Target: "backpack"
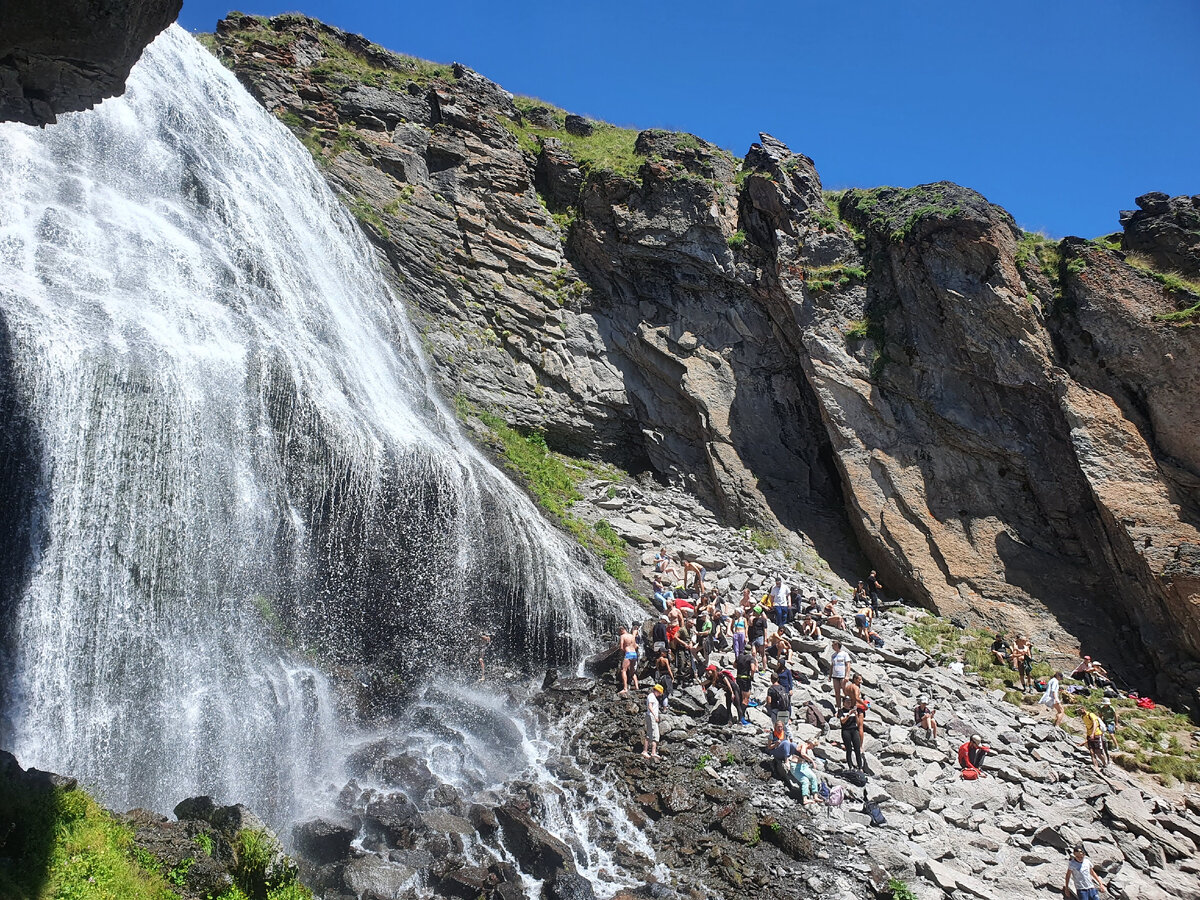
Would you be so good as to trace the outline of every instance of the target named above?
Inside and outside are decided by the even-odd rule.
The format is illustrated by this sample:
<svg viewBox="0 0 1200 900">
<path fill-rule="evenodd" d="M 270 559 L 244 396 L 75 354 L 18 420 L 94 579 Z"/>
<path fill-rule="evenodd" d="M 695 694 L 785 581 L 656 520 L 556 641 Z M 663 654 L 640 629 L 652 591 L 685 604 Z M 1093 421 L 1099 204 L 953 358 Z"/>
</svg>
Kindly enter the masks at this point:
<svg viewBox="0 0 1200 900">
<path fill-rule="evenodd" d="M 1155 702 L 1150 697 L 1141 697 L 1136 702 L 1137 706 L 1142 709 L 1152 710 L 1156 708 Z"/>
<path fill-rule="evenodd" d="M 962 769 L 961 776 L 964 780 L 976 780 L 982 777 L 987 777 L 987 773 L 979 769 L 972 767 Z"/>
<path fill-rule="evenodd" d="M 862 812 L 870 817 L 872 826 L 881 827 L 886 825 L 886 820 L 878 804 L 868 801 L 864 801 Z"/>
<path fill-rule="evenodd" d="M 831 790 L 828 781 L 822 778 L 817 791 L 817 795 L 822 802 L 828 804 L 828 801 L 831 795 Z"/>
<path fill-rule="evenodd" d="M 835 786 L 828 789 L 828 793 L 824 799 L 825 805 L 829 808 L 833 809 L 840 808 L 844 801 L 844 789 L 840 786 Z"/>
<path fill-rule="evenodd" d="M 816 705 L 811 701 L 806 705 L 805 719 L 806 723 L 824 731 L 826 727 L 826 717 Z"/>
<path fill-rule="evenodd" d="M 851 770 L 847 770 L 839 774 L 842 778 L 858 787 L 865 787 L 868 782 L 868 776 L 862 772 Z"/>
</svg>

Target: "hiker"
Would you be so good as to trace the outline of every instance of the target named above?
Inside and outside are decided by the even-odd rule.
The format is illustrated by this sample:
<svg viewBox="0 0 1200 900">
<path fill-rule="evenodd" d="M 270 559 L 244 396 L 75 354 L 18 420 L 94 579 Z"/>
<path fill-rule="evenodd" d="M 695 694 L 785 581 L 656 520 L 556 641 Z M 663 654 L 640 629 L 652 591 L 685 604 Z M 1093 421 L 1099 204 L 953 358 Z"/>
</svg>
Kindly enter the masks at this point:
<svg viewBox="0 0 1200 900">
<path fill-rule="evenodd" d="M 692 575 L 694 588 L 698 595 L 703 593 L 704 589 L 704 578 L 706 574 L 706 570 L 699 562 L 695 561 L 684 560 L 683 567 L 683 584 L 685 591 L 688 587 L 689 574 Z"/>
<path fill-rule="evenodd" d="M 700 666 L 706 666 L 713 650 L 713 634 L 714 628 L 712 618 L 713 612 L 710 604 L 697 615 L 696 624 L 697 654 Z"/>
<path fill-rule="evenodd" d="M 1059 693 L 1060 685 L 1063 675 L 1061 671 L 1055 672 L 1047 684 L 1045 692 L 1038 703 L 1052 709 L 1055 713 L 1054 726 L 1060 726 L 1065 710 Z"/>
<path fill-rule="evenodd" d="M 645 716 L 645 727 L 643 757 L 655 759 L 660 759 L 657 750 L 657 745 L 660 738 L 659 729 L 660 714 L 659 699 L 665 691 L 661 685 L 656 684 L 647 693 Z"/>
<path fill-rule="evenodd" d="M 1113 706 L 1110 698 L 1105 697 L 1102 702 L 1101 706 L 1098 713 L 1104 723 L 1106 732 L 1111 735 L 1115 734 L 1116 729 L 1120 724 L 1116 708 Z"/>
<path fill-rule="evenodd" d="M 851 671 L 851 661 L 849 653 L 842 649 L 841 642 L 834 640 L 832 644 L 833 654 L 831 658 L 830 675 L 833 687 L 835 709 L 840 708 L 843 690 Z"/>
<path fill-rule="evenodd" d="M 741 695 L 741 706 L 743 710 L 740 724 L 745 725 L 750 724 L 746 718 L 744 710 L 750 703 L 753 675 L 758 669 L 754 654 L 749 649 L 745 649 L 735 658 L 735 666 L 737 674 L 737 686 Z"/>
<path fill-rule="evenodd" d="M 935 720 L 935 712 L 933 708 L 928 705 L 928 698 L 923 696 L 918 699 L 913 718 L 914 727 L 918 726 L 923 728 L 932 739 L 936 742 L 937 736 L 938 726 Z"/>
<path fill-rule="evenodd" d="M 670 641 L 670 646 L 674 653 L 675 663 L 675 670 L 679 672 L 681 680 L 684 672 L 690 672 L 690 681 L 694 682 L 697 678 L 696 661 L 697 646 L 692 642 L 692 635 L 686 623 L 676 630 Z"/>
<path fill-rule="evenodd" d="M 793 776 L 800 786 L 802 803 L 806 805 L 819 802 L 817 795 L 818 781 L 814 769 L 816 761 L 812 751 L 817 745 L 815 741 L 802 741 L 797 743 L 794 755 L 798 760 L 792 771 Z"/>
<path fill-rule="evenodd" d="M 1070 898 L 1069 888 L 1073 879 L 1077 900 L 1098 900 L 1099 892 L 1107 892 L 1106 886 L 1096 872 L 1086 855 L 1084 845 L 1081 843 L 1074 846 L 1067 870 L 1062 891 L 1065 897 Z"/>
<path fill-rule="evenodd" d="M 745 614 L 740 610 L 734 616 L 732 627 L 732 646 L 735 657 L 740 656 L 744 650 L 746 645 L 747 625 Z"/>
<path fill-rule="evenodd" d="M 855 616 L 855 626 L 857 636 L 864 641 L 868 640 L 868 635 L 870 628 L 872 612 L 869 606 L 863 606 L 857 609 Z"/>
<path fill-rule="evenodd" d="M 1071 674 L 1071 678 L 1077 678 L 1090 688 L 1098 686 L 1102 687 L 1110 683 L 1107 672 L 1089 656 L 1083 656 L 1080 664 Z"/>
<path fill-rule="evenodd" d="M 653 560 L 653 566 L 654 572 L 668 577 L 673 581 L 678 578 L 678 573 L 674 566 L 672 558 L 667 553 L 664 547 L 660 547 Z"/>
<path fill-rule="evenodd" d="M 853 771 L 865 771 L 865 764 L 863 758 L 859 722 L 859 711 L 850 696 L 844 697 L 839 720 L 843 746 L 845 750 L 846 766 Z"/>
<path fill-rule="evenodd" d="M 708 689 L 718 687 L 724 692 L 727 712 L 731 721 L 737 721 L 741 724 L 749 724 L 746 718 L 746 710 L 734 672 L 727 669 L 718 669 L 716 665 L 710 663 L 705 669 L 705 677 L 701 684 L 701 688 L 706 691 L 706 700 Z M 737 715 L 735 720 L 735 710 Z"/>
<path fill-rule="evenodd" d="M 1109 758 L 1104 743 L 1105 726 L 1101 718 L 1080 705 L 1079 714 L 1083 721 L 1085 729 L 1085 741 L 1081 742 L 1080 746 L 1086 746 L 1091 756 L 1093 766 L 1098 772 L 1109 764 Z"/>
<path fill-rule="evenodd" d="M 991 648 L 992 655 L 997 665 L 1008 666 L 1010 662 L 1011 650 L 1002 633 L 997 633 L 995 639 L 992 643 Z"/>
<path fill-rule="evenodd" d="M 820 634 L 818 625 L 811 615 L 806 615 L 800 627 L 800 632 L 801 636 L 810 638 L 819 636 Z"/>
<path fill-rule="evenodd" d="M 792 647 L 790 642 L 784 637 L 782 631 L 775 631 L 768 639 L 765 654 L 774 664 L 774 669 L 778 671 L 786 666 L 791 658 Z"/>
<path fill-rule="evenodd" d="M 824 624 L 843 631 L 847 630 L 844 619 L 840 614 L 832 601 L 828 601 L 823 608 Z"/>
<path fill-rule="evenodd" d="M 619 631 L 618 648 L 622 656 L 620 664 L 620 673 L 622 684 L 622 689 L 617 696 L 628 696 L 629 677 L 632 676 L 634 690 L 640 690 L 636 669 L 638 655 L 635 636 L 626 627 L 622 626 Z"/>
<path fill-rule="evenodd" d="M 864 740 L 864 733 L 865 715 L 870 705 L 863 695 L 862 690 L 863 679 L 861 674 L 855 673 L 848 688 L 853 688 L 853 697 L 855 705 L 859 715 L 858 727 L 860 745 Z"/>
<path fill-rule="evenodd" d="M 883 604 L 883 588 L 878 578 L 876 570 L 871 570 L 866 583 L 866 587 L 871 603 L 872 610 L 877 614 L 881 611 Z"/>
<path fill-rule="evenodd" d="M 1021 681 L 1022 693 L 1028 692 L 1032 685 L 1032 676 L 1033 656 L 1031 643 L 1026 636 L 1017 636 L 1014 640 L 1014 645 L 1012 649 L 1010 658 L 1012 663 L 1017 670 Z"/>
<path fill-rule="evenodd" d="M 961 745 L 958 752 L 958 762 L 961 769 L 981 769 L 984 762 L 991 748 L 983 744 L 981 737 L 977 734 L 972 734 L 968 742 Z"/>
<path fill-rule="evenodd" d="M 768 623 L 761 606 L 755 606 L 753 617 L 750 622 L 748 630 L 748 638 L 755 656 L 761 660 L 760 668 L 765 669 L 767 662 L 765 647 L 765 639 Z"/>
<path fill-rule="evenodd" d="M 791 717 L 791 703 L 790 692 L 785 689 L 780 682 L 779 675 L 772 673 L 771 678 L 771 684 L 767 692 L 767 709 L 773 725 L 781 724 L 786 727 Z"/>
<path fill-rule="evenodd" d="M 774 610 L 776 626 L 781 627 L 787 623 L 790 609 L 790 590 L 787 584 L 783 581 L 782 576 L 776 576 L 774 585 L 769 592 Z"/>
<path fill-rule="evenodd" d="M 668 653 L 664 648 L 658 656 L 654 664 L 656 682 L 661 689 L 661 702 L 663 709 L 667 707 L 670 696 L 673 691 L 675 677 L 671 665 Z"/>
<path fill-rule="evenodd" d="M 655 575 L 653 581 L 653 591 L 652 600 L 653 604 L 660 612 L 665 613 L 669 602 L 673 601 L 673 591 L 663 583 L 660 576 Z"/>
</svg>

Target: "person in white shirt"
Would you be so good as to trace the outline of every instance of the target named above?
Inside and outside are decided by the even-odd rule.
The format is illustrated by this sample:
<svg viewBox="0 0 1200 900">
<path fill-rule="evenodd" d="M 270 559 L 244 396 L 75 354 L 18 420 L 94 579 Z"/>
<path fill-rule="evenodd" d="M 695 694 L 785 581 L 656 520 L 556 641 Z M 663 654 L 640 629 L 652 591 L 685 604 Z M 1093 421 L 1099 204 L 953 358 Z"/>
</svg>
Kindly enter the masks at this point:
<svg viewBox="0 0 1200 900">
<path fill-rule="evenodd" d="M 833 641 L 832 645 L 833 653 L 830 672 L 834 693 L 835 708 L 840 709 L 844 686 L 848 683 L 851 671 L 851 658 L 848 652 L 843 649 L 840 641 Z"/>
<path fill-rule="evenodd" d="M 1062 891 L 1065 897 L 1070 897 L 1069 888 L 1073 879 L 1077 900 L 1098 900 L 1100 892 L 1107 892 L 1106 886 L 1097 874 L 1090 861 L 1085 854 L 1085 848 L 1081 843 L 1073 848 L 1072 858 L 1068 861 L 1068 867 Z"/>
<path fill-rule="evenodd" d="M 790 590 L 786 582 L 784 582 L 781 576 L 777 576 L 774 585 L 770 591 L 774 610 L 775 622 L 777 626 L 782 626 L 787 623 L 790 609 Z"/>
<path fill-rule="evenodd" d="M 643 757 L 651 758 L 656 760 L 661 758 L 657 752 L 657 744 L 660 738 L 659 730 L 660 712 L 660 699 L 663 695 L 664 689 L 662 685 L 656 684 L 647 692 L 645 716 L 645 728 Z"/>
</svg>

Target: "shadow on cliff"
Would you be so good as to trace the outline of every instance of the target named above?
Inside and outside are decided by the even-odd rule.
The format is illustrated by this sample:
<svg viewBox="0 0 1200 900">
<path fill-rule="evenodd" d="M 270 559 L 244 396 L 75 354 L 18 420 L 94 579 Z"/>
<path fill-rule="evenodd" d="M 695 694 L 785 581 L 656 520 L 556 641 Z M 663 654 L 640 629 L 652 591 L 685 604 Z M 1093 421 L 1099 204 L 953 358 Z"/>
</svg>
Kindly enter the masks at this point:
<svg viewBox="0 0 1200 900">
<path fill-rule="evenodd" d="M 14 736 L 13 709 L 16 697 L 15 660 L 18 606 L 28 582 L 36 556 L 37 533 L 35 505 L 42 474 L 42 449 L 38 432 L 16 381 L 13 341 L 7 321 L 0 315 L 0 421 L 5 425 L 0 430 L 0 747 L 10 745 Z M 16 792 L 0 789 L 5 799 L 0 805 L 0 857 L 18 864 L 12 875 L 21 875 L 20 884 L 31 887 L 31 896 L 38 896 L 46 877 L 49 845 L 44 853 L 37 849 L 46 843 L 33 834 L 37 825 L 24 820 L 15 812 Z M 0 893 L 9 886 L 5 869 L 0 866 Z M 8 779 L 10 773 L 0 771 L 0 781 Z M 36 846 L 32 852 L 25 845 L 31 840 Z"/>
</svg>

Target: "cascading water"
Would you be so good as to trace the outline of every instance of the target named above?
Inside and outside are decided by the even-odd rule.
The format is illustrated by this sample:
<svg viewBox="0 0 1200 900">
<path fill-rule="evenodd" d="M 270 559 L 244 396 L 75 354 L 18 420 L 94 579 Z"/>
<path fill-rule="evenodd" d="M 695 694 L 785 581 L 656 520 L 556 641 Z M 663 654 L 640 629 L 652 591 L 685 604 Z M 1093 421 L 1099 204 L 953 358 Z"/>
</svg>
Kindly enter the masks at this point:
<svg viewBox="0 0 1200 900">
<path fill-rule="evenodd" d="M 169 810 L 180 798 L 202 792 L 251 804 L 280 826 L 292 820 L 308 788 L 336 769 L 347 742 L 322 667 L 366 664 L 407 676 L 460 657 L 475 627 L 494 632 L 502 650 L 532 663 L 558 662 L 586 648 L 598 622 L 628 615 L 623 600 L 495 469 L 478 456 L 432 393 L 405 316 L 378 273 L 372 251 L 299 144 L 184 32 L 172 27 L 149 48 L 130 79 L 127 94 L 45 130 L 0 125 L 0 412 L 8 423 L 0 443 L 0 580 L 5 693 L 0 738 L 25 763 L 77 774 L 112 804 Z"/>
</svg>

